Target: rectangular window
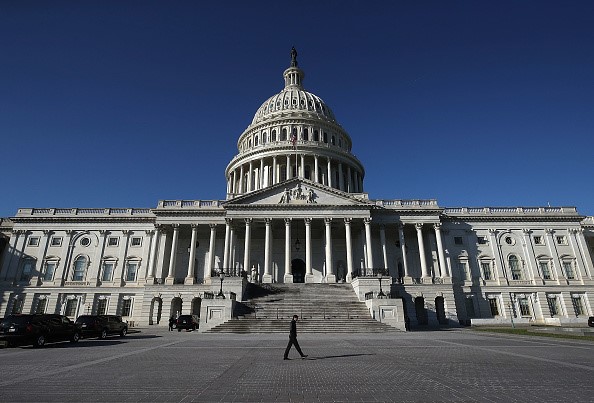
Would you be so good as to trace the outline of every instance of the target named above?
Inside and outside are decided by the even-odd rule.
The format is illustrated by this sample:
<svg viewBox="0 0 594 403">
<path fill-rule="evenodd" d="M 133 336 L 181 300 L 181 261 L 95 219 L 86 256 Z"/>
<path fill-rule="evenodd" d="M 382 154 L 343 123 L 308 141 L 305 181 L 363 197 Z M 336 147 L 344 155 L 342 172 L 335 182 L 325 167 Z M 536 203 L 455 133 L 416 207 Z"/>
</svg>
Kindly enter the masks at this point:
<svg viewBox="0 0 594 403">
<path fill-rule="evenodd" d="M 39 246 L 40 237 L 30 237 L 28 240 L 28 246 Z"/>
<path fill-rule="evenodd" d="M 54 247 L 58 247 L 61 246 L 62 242 L 62 237 L 56 236 L 55 236 L 51 238 L 50 246 Z"/>
<path fill-rule="evenodd" d="M 35 309 L 35 314 L 44 314 L 46 309 L 47 302 L 47 298 L 39 298 L 37 301 L 37 303 Z"/>
<path fill-rule="evenodd" d="M 537 245 L 544 245 L 544 241 L 542 236 L 535 236 L 533 237 L 534 241 L 534 244 Z"/>
<path fill-rule="evenodd" d="M 136 247 L 140 247 L 142 244 L 142 237 L 132 237 L 131 240 L 131 246 Z"/>
<path fill-rule="evenodd" d="M 477 239 L 477 243 L 482 245 L 487 244 L 487 238 L 483 236 L 478 236 Z"/>
<path fill-rule="evenodd" d="M 65 315 L 69 317 L 75 317 L 77 312 L 78 300 L 79 299 L 68 299 L 66 304 Z"/>
<path fill-rule="evenodd" d="M 129 262 L 126 266 L 126 281 L 132 282 L 131 281 L 136 281 L 136 276 L 137 268 L 138 264 L 135 262 Z"/>
<path fill-rule="evenodd" d="M 105 282 L 111 281 L 112 279 L 114 264 L 113 262 L 104 262 L 103 267 L 102 277 L 101 280 Z"/>
<path fill-rule="evenodd" d="M 563 264 L 563 269 L 565 273 L 566 278 L 569 279 L 575 279 L 575 273 L 574 271 L 572 262 L 568 261 L 564 261 Z"/>
<path fill-rule="evenodd" d="M 22 312 L 24 304 L 24 299 L 22 298 L 14 298 L 13 300 L 13 304 L 11 313 L 14 314 L 22 314 Z"/>
<path fill-rule="evenodd" d="M 124 299 L 122 305 L 122 315 L 120 316 L 126 317 L 130 316 L 131 312 L 132 303 L 132 299 L 130 298 L 126 298 L 128 299 Z"/>
<path fill-rule="evenodd" d="M 567 243 L 567 238 L 564 236 L 556 236 L 556 240 L 557 244 L 562 245 L 566 245 Z"/>
<path fill-rule="evenodd" d="M 461 279 L 469 280 L 470 278 L 468 270 L 468 263 L 465 261 L 459 261 L 458 264 Z"/>
<path fill-rule="evenodd" d="M 109 237 L 108 240 L 108 246 L 113 247 L 118 246 L 119 242 L 119 237 Z"/>
<path fill-rule="evenodd" d="M 98 300 L 97 307 L 97 314 L 100 315 L 105 315 L 107 312 L 108 299 L 106 298 L 102 298 Z"/>
<path fill-rule="evenodd" d="M 558 300 L 556 296 L 547 296 L 547 301 L 549 308 L 550 314 L 551 316 L 555 316 L 559 315 L 559 311 Z"/>
<path fill-rule="evenodd" d="M 572 299 L 572 303 L 575 315 L 578 316 L 584 315 L 584 308 L 581 296 L 579 295 L 574 295 L 570 298 Z"/>
<path fill-rule="evenodd" d="M 527 298 L 518 298 L 518 303 L 520 311 L 521 316 L 531 316 L 531 312 L 529 302 Z"/>
<path fill-rule="evenodd" d="M 35 264 L 35 262 L 31 260 L 26 260 L 23 265 L 23 268 L 21 274 L 20 281 L 29 281 L 33 272 Z"/>
<path fill-rule="evenodd" d="M 496 298 L 491 298 L 490 300 L 489 298 L 489 303 L 491 314 L 494 317 L 499 316 L 499 313 L 498 302 Z"/>
<path fill-rule="evenodd" d="M 548 262 L 539 262 L 539 264 L 543 278 L 543 279 L 547 280 L 551 280 L 552 278 L 551 273 Z"/>
<path fill-rule="evenodd" d="M 483 278 L 486 280 L 492 280 L 492 277 L 491 266 L 489 262 L 481 262 L 481 267 L 483 274 Z"/>
<path fill-rule="evenodd" d="M 456 236 L 455 238 L 454 236 L 454 244 L 457 245 L 463 245 L 463 238 L 461 237 Z"/>
<path fill-rule="evenodd" d="M 45 271 L 43 280 L 46 281 L 52 281 L 54 276 L 54 274 L 57 264 L 56 262 L 46 262 Z"/>
</svg>

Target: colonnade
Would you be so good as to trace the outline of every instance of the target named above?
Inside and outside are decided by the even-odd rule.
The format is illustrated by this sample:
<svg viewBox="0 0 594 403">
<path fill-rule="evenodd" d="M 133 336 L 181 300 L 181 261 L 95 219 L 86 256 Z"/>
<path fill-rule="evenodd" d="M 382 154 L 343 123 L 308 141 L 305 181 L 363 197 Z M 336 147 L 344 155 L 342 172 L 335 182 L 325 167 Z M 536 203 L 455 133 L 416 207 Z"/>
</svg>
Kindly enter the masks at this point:
<svg viewBox="0 0 594 403">
<path fill-rule="evenodd" d="M 293 221 L 303 220 L 305 228 L 305 282 L 314 282 L 314 269 L 312 265 L 312 251 L 315 246 L 312 242 L 312 224 L 316 219 L 324 222 L 324 252 L 323 267 L 319 268 L 323 275 L 323 282 L 336 282 L 337 276 L 335 265 L 335 250 L 332 245 L 335 239 L 344 236 L 346 257 L 346 280 L 350 281 L 354 276 L 353 220 L 361 220 L 363 224 L 361 235 L 363 246 L 362 268 L 375 269 L 374 256 L 377 240 L 372 235 L 372 218 L 328 218 L 315 219 L 311 218 L 284 218 L 284 261 L 278 267 L 284 267 L 284 274 L 274 280 L 272 273 L 273 259 L 272 260 L 273 219 L 264 218 L 264 254 L 261 281 L 265 283 L 276 281 L 293 282 L 292 272 L 293 246 L 291 235 Z M 433 282 L 432 278 L 448 278 L 452 275 L 446 262 L 440 223 L 432 224 L 436 240 L 439 266 L 432 272 L 427 260 L 424 228 L 427 224 L 415 223 L 420 266 L 420 278 L 414 274 L 407 248 L 404 227 L 409 224 L 379 224 L 379 241 L 381 250 L 382 270 L 391 267 L 388 257 L 386 230 L 397 229 L 401 260 L 403 264 L 405 282 Z M 236 234 L 240 227 L 244 227 L 243 269 L 249 272 L 254 264 L 251 259 L 253 218 L 239 219 L 226 219 L 222 263 L 222 268 L 227 270 L 234 266 L 234 255 L 237 239 Z M 208 283 L 214 269 L 217 238 L 217 224 L 209 224 L 210 232 L 208 247 L 208 257 L 204 268 L 203 281 Z M 195 269 L 196 243 L 198 224 L 191 224 L 191 241 L 189 249 L 189 262 L 184 283 L 193 284 L 196 280 L 197 274 Z M 175 277 L 176 260 L 180 225 L 173 224 L 170 255 L 166 283 L 173 284 Z M 160 227 L 156 226 L 149 262 L 149 281 L 155 278 L 158 264 L 156 259 Z M 343 230 L 338 233 L 338 228 L 331 226 L 337 222 L 341 223 Z M 244 221 L 238 226 L 238 221 Z"/>
<path fill-rule="evenodd" d="M 349 164 L 326 157 L 315 155 L 299 153 L 288 153 L 284 155 L 276 155 L 247 162 L 229 172 L 227 179 L 227 193 L 238 195 L 268 187 L 293 177 L 300 177 L 350 193 L 363 193 L 363 173 Z"/>
</svg>

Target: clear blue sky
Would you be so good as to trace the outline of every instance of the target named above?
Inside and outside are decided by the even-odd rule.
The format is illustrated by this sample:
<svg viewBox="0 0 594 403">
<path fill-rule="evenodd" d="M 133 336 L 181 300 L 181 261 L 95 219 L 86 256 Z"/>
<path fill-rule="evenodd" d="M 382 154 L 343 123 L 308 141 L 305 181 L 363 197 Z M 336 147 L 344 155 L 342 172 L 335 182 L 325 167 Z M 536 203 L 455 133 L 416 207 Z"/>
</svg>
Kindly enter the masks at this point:
<svg viewBox="0 0 594 403">
<path fill-rule="evenodd" d="M 576 206 L 582 214 L 594 215 L 594 1 L 565 1 L 413 1 L 104 1 L 0 1 L 0 166 L 2 174 L 0 217 L 14 215 L 18 207 L 155 207 L 159 199 L 224 199 L 226 186 L 223 170 L 237 151 L 236 142 L 263 101 L 283 88 L 282 71 L 289 66 L 291 45 L 297 47 L 305 88 L 324 99 L 353 140 L 353 152 L 366 166 L 365 189 L 373 199 L 435 198 L 442 207 L 475 206 Z"/>
</svg>

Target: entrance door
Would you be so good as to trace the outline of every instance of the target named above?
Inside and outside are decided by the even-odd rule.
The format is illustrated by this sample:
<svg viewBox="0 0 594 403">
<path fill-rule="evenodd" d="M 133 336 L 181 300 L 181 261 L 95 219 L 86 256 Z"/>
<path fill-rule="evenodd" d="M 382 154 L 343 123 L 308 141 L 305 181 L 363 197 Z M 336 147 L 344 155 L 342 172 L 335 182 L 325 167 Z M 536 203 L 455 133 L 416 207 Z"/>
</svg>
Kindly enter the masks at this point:
<svg viewBox="0 0 594 403">
<path fill-rule="evenodd" d="M 291 263 L 291 268 L 293 275 L 293 282 L 296 283 L 304 283 L 305 281 L 305 276 L 306 270 L 305 263 L 303 260 L 299 259 L 294 259 Z"/>
</svg>

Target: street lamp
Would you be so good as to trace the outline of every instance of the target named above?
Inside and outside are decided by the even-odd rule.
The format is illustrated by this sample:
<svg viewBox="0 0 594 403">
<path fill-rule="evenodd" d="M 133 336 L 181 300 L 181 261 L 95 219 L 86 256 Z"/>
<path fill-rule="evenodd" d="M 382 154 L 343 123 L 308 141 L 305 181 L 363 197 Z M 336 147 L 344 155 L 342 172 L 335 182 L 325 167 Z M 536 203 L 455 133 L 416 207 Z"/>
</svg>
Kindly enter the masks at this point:
<svg viewBox="0 0 594 403">
<path fill-rule="evenodd" d="M 380 288 L 380 290 L 378 294 L 378 298 L 384 298 L 386 296 L 383 292 L 382 287 L 382 273 L 380 272 L 378 272 L 378 276 Z"/>
<path fill-rule="evenodd" d="M 221 269 L 219 273 L 220 283 L 220 290 L 218 295 L 216 296 L 224 299 L 225 297 L 223 293 L 222 287 L 225 276 L 225 274 L 223 270 Z"/>
<path fill-rule="evenodd" d="M 513 319 L 513 311 L 512 302 L 508 302 L 508 307 L 510 311 L 510 315 L 511 323 L 512 328 L 515 328 L 514 320 Z"/>
</svg>

